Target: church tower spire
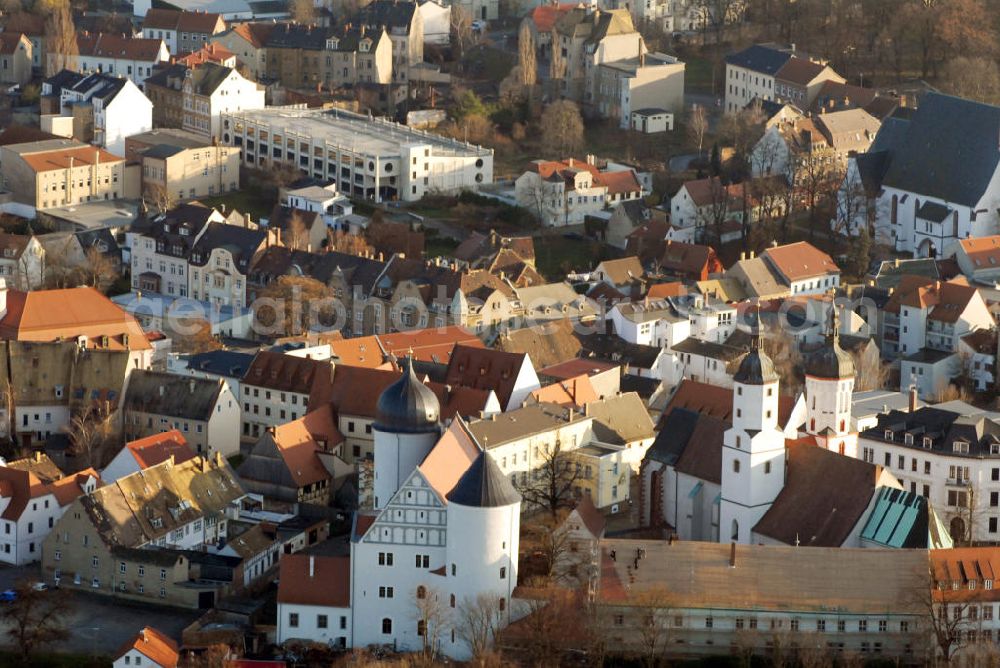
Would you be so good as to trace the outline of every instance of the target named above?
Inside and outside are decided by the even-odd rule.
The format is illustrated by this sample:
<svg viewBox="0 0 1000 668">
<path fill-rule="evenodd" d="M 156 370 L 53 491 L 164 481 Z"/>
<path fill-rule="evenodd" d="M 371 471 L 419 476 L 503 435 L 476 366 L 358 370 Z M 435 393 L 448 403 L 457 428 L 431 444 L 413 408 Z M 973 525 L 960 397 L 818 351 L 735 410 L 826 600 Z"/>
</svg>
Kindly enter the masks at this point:
<svg viewBox="0 0 1000 668">
<path fill-rule="evenodd" d="M 805 365 L 807 417 L 806 432 L 815 437 L 818 445 L 851 457 L 857 457 L 857 434 L 853 429 L 851 418 L 851 402 L 856 374 L 852 356 L 840 346 L 839 317 L 837 306 L 832 304 L 827 339 L 823 347 L 808 357 Z"/>
</svg>

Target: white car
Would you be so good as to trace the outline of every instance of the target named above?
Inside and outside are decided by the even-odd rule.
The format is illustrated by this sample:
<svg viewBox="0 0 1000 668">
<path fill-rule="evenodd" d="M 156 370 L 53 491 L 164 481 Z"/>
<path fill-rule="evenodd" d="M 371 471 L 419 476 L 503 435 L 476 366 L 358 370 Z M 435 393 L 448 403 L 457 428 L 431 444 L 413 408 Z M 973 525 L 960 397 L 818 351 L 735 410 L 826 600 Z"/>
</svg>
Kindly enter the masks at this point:
<svg viewBox="0 0 1000 668">
<path fill-rule="evenodd" d="M 471 27 L 474 32 L 485 32 L 488 26 L 487 22 L 484 20 L 475 20 L 471 22 Z"/>
</svg>

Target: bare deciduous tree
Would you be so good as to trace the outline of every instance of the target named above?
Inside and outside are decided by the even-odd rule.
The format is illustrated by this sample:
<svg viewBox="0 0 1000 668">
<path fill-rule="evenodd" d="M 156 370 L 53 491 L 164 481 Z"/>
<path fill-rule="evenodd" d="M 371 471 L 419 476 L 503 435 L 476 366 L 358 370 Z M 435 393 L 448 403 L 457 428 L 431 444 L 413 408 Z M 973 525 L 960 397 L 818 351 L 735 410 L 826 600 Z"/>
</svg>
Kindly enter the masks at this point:
<svg viewBox="0 0 1000 668">
<path fill-rule="evenodd" d="M 458 618 L 456 622 L 459 636 L 469 645 L 474 661 L 478 662 L 484 657 L 490 654 L 494 642 L 503 626 L 505 614 L 500 608 L 498 597 L 482 591 L 474 598 L 470 598 L 461 602 L 458 608 Z"/>
<path fill-rule="evenodd" d="M 64 69 L 76 70 L 79 51 L 76 32 L 69 0 L 54 0 L 50 4 L 50 12 L 46 20 L 45 33 L 47 59 L 46 68 L 46 76 L 52 76 Z"/>
<path fill-rule="evenodd" d="M 545 109 L 540 120 L 540 132 L 542 139 L 543 150 L 550 156 L 554 158 L 563 158 L 569 156 L 582 149 L 584 140 L 584 125 L 579 106 L 570 100 L 559 100 L 548 105 Z"/>
<path fill-rule="evenodd" d="M 456 3 L 451 6 L 450 19 L 450 26 L 451 42 L 455 60 L 462 60 L 472 40 L 472 18 L 468 11 L 462 6 Z"/>
<path fill-rule="evenodd" d="M 96 408 L 86 410 L 80 410 L 72 416 L 69 422 L 64 428 L 70 443 L 70 450 L 71 454 L 86 461 L 86 466 L 102 467 L 105 463 L 105 447 L 116 441 L 118 432 L 112 414 L 104 410 Z"/>
<path fill-rule="evenodd" d="M 561 509 L 571 507 L 575 504 L 575 488 L 583 475 L 570 453 L 563 449 L 562 445 L 558 440 L 554 446 L 546 445 L 539 454 L 541 460 L 536 468 L 527 477 L 518 479 L 515 486 L 521 494 L 526 505 L 546 511 L 553 520 L 557 519 Z"/>
<path fill-rule="evenodd" d="M 417 631 L 422 641 L 422 652 L 425 658 L 431 658 L 436 654 L 443 627 L 449 622 L 448 608 L 440 593 L 436 589 L 420 585 L 413 594 L 414 616 L 417 623 Z"/>
<path fill-rule="evenodd" d="M 15 600 L 7 604 L 0 614 L 0 618 L 8 625 L 7 634 L 15 646 L 24 664 L 29 664 L 32 656 L 40 647 L 64 640 L 69 636 L 67 621 L 71 608 L 70 600 L 66 594 L 58 590 L 40 592 L 34 589 L 30 582 L 20 581 L 15 587 Z"/>
<path fill-rule="evenodd" d="M 175 194 L 172 190 L 161 184 L 147 184 L 144 190 L 144 196 L 149 202 L 153 206 L 161 213 L 165 213 L 171 209 L 176 205 L 177 201 Z"/>
<path fill-rule="evenodd" d="M 705 136 L 709 126 L 707 114 L 705 109 L 702 105 L 694 104 L 688 116 L 687 130 L 689 137 L 693 144 L 697 146 L 699 159 L 702 155 Z"/>
<path fill-rule="evenodd" d="M 520 77 L 520 82 L 528 91 L 535 86 L 537 79 L 537 69 L 536 52 L 533 35 L 529 24 L 526 20 L 521 23 L 518 35 L 518 61 Z M 530 91 L 528 94 L 530 99 Z"/>
</svg>

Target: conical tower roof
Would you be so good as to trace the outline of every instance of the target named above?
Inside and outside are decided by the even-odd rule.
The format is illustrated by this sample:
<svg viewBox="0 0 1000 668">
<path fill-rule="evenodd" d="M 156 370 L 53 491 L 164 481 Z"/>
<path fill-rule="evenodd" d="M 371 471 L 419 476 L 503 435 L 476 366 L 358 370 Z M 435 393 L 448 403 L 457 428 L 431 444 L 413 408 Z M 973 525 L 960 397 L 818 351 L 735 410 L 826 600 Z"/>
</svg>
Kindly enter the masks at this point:
<svg viewBox="0 0 1000 668">
<path fill-rule="evenodd" d="M 418 379 L 412 367 L 412 359 L 407 357 L 404 364 L 404 371 L 400 378 L 384 390 L 378 399 L 374 427 L 384 432 L 403 433 L 419 433 L 439 430 L 440 404 L 434 392 Z"/>
<path fill-rule="evenodd" d="M 501 471 L 490 455 L 483 450 L 469 467 L 446 497 L 449 502 L 470 507 L 500 507 L 519 503 L 522 498 L 505 475 Z"/>
</svg>

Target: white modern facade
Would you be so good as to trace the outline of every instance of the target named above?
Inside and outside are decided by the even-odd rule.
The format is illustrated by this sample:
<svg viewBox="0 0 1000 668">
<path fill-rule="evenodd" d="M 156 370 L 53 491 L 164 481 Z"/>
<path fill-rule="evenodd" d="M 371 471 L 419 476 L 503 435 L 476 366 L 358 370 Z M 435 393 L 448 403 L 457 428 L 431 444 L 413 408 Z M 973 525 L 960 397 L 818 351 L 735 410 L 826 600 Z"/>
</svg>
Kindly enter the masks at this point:
<svg viewBox="0 0 1000 668">
<path fill-rule="evenodd" d="M 284 165 L 296 167 L 309 176 L 326 181 L 334 181 L 343 193 L 379 202 L 389 200 L 417 201 L 428 192 L 457 192 L 464 189 L 473 189 L 493 182 L 493 151 L 423 131 L 411 129 L 384 119 L 367 117 L 341 110 L 310 110 L 298 107 L 274 107 L 261 110 L 223 113 L 220 139 L 223 144 L 241 147 L 246 164 L 263 168 Z"/>
</svg>

